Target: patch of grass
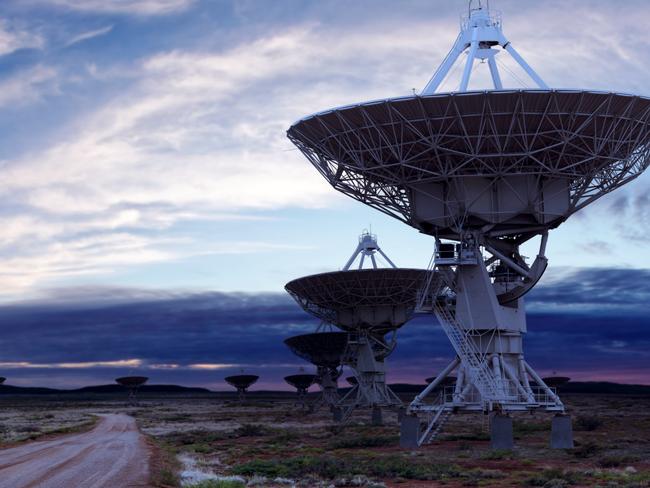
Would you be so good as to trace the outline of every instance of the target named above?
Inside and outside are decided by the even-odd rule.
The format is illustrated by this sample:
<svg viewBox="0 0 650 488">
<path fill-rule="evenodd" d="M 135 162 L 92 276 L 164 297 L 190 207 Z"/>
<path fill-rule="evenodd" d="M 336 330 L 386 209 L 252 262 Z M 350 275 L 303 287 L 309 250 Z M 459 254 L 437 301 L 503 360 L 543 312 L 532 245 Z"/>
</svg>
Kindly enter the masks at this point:
<svg viewBox="0 0 650 488">
<path fill-rule="evenodd" d="M 479 431 L 471 433 L 451 434 L 447 434 L 440 437 L 441 440 L 446 441 L 486 441 L 490 439 L 490 435 L 485 432 L 477 432 Z"/>
<path fill-rule="evenodd" d="M 243 488 L 246 486 L 243 481 L 235 480 L 206 480 L 201 482 L 189 485 L 186 485 L 186 488 Z"/>
<path fill-rule="evenodd" d="M 524 486 L 531 486 L 551 488 L 560 488 L 576 484 L 580 482 L 580 476 L 576 472 L 555 468 L 550 469 L 545 469 L 534 476 L 526 479 L 523 483 Z"/>
<path fill-rule="evenodd" d="M 639 459 L 631 456 L 618 455 L 613 455 L 611 456 L 607 456 L 600 458 L 597 462 L 598 466 L 604 468 L 615 468 L 632 463 Z"/>
<path fill-rule="evenodd" d="M 397 445 L 399 438 L 398 436 L 363 436 L 359 437 L 356 437 L 337 439 L 330 443 L 330 449 L 352 449 L 357 448 L 380 447 Z"/>
<path fill-rule="evenodd" d="M 180 487 L 180 478 L 176 472 L 167 468 L 164 468 L 158 472 L 156 476 L 155 486 L 164 487 Z"/>
<path fill-rule="evenodd" d="M 591 415 L 583 415 L 577 417 L 575 424 L 576 430 L 583 431 L 595 431 L 603 425 L 603 421 L 598 417 Z"/>
<path fill-rule="evenodd" d="M 234 435 L 237 437 L 251 437 L 267 435 L 270 431 L 265 426 L 257 424 L 244 424 L 234 431 Z"/>
<path fill-rule="evenodd" d="M 237 465 L 231 469 L 234 474 L 246 476 L 264 476 L 268 478 L 282 477 L 287 478 L 299 478 L 310 475 L 326 479 L 332 479 L 343 476 L 360 475 L 384 478 L 398 478 L 420 480 L 436 480 L 460 477 L 462 472 L 460 468 L 446 464 L 434 464 L 425 459 L 417 460 L 399 455 L 383 457 L 371 456 L 352 456 L 341 458 L 325 455 L 323 456 L 300 456 L 291 458 L 269 459 L 258 459 Z"/>
<path fill-rule="evenodd" d="M 485 452 L 481 457 L 481 459 L 488 460 L 495 460 L 514 459 L 516 456 L 514 452 L 510 450 L 500 449 L 496 449 Z"/>
<path fill-rule="evenodd" d="M 539 422 L 526 422 L 515 420 L 513 423 L 513 434 L 524 434 L 545 431 L 550 431 L 550 423 L 546 422 L 541 423 Z"/>
<path fill-rule="evenodd" d="M 230 437 L 227 433 L 218 431 L 196 430 L 182 432 L 178 431 L 173 432 L 160 437 L 164 441 L 175 445 L 186 446 L 197 444 L 211 443 L 227 439 Z"/>
<path fill-rule="evenodd" d="M 154 454 L 151 467 L 150 466 L 151 485 L 160 488 L 176 488 L 181 486 L 181 481 L 178 473 L 181 468 L 181 464 L 176 456 L 176 452 L 174 447 L 164 442 L 149 437 L 148 441 L 152 448 Z"/>
<path fill-rule="evenodd" d="M 593 442 L 586 442 L 579 445 L 571 451 L 576 458 L 583 459 L 589 458 L 595 455 L 602 450 L 601 446 Z"/>
</svg>

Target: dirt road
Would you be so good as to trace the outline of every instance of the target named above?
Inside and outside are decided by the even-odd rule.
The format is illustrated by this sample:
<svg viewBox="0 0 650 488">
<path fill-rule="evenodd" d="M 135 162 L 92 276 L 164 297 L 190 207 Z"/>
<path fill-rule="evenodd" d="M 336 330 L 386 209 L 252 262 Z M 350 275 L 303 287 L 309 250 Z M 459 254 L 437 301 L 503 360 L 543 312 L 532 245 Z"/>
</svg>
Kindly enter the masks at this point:
<svg viewBox="0 0 650 488">
<path fill-rule="evenodd" d="M 134 419 L 125 414 L 103 415 L 93 430 L 79 434 L 67 435 L 53 440 L 32 442 L 21 446 L 0 451 L 0 488 L 113 488 L 144 487 L 148 486 L 149 464 L 149 451 L 143 436 L 139 433 Z"/>
</svg>

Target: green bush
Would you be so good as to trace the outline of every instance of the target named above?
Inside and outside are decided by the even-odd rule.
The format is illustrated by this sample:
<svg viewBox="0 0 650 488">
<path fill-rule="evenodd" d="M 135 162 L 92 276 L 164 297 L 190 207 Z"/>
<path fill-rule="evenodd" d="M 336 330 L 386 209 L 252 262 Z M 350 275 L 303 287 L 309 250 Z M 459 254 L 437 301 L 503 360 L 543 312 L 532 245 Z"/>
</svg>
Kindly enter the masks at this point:
<svg viewBox="0 0 650 488">
<path fill-rule="evenodd" d="M 237 480 L 206 480 L 201 482 L 190 485 L 186 485 L 186 488 L 245 488 L 245 483 L 241 481 Z"/>
<path fill-rule="evenodd" d="M 236 437 L 249 437 L 260 436 L 268 434 L 268 430 L 264 426 L 257 424 L 242 424 L 235 432 Z"/>
<path fill-rule="evenodd" d="M 594 431 L 603 425 L 603 421 L 599 418 L 595 416 L 579 416 L 576 420 L 576 430 L 587 431 Z"/>
<path fill-rule="evenodd" d="M 591 457 L 601 451 L 601 447 L 593 442 L 587 442 L 580 445 L 574 449 L 572 451 L 575 457 L 583 459 Z"/>
<path fill-rule="evenodd" d="M 447 477 L 460 477 L 462 472 L 458 467 L 447 464 L 433 464 L 426 460 L 416 460 L 399 455 L 384 457 L 364 457 L 360 456 L 336 457 L 325 455 L 323 456 L 301 456 L 290 458 L 280 458 L 268 460 L 258 459 L 237 465 L 232 468 L 232 473 L 245 476 L 264 476 L 268 478 L 282 477 L 295 479 L 309 475 L 313 475 L 325 479 L 332 479 L 343 476 L 361 475 L 384 478 L 399 478 L 421 480 L 437 480 Z"/>
<path fill-rule="evenodd" d="M 399 440 L 399 436 L 362 436 L 360 437 L 344 438 L 335 440 L 329 445 L 333 449 L 347 449 L 358 448 L 379 447 L 396 445 Z"/>
</svg>

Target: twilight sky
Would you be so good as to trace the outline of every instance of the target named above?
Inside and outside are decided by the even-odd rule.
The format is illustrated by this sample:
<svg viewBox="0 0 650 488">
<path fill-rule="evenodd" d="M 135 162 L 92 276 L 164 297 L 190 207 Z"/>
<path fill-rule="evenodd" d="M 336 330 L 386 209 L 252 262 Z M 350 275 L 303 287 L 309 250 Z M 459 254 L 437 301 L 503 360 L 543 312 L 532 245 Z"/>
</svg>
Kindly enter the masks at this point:
<svg viewBox="0 0 650 488">
<path fill-rule="evenodd" d="M 223 387 L 222 376 L 243 367 L 252 372 L 263 369 L 268 386 L 301 366 L 280 341 L 295 331 L 309 331 L 316 325 L 282 293 L 283 284 L 295 277 L 341 267 L 353 249 L 361 229 L 372 226 L 386 252 L 400 266 L 426 267 L 432 248 L 431 239 L 333 191 L 284 136 L 291 122 L 309 113 L 351 102 L 409 94 L 422 88 L 455 40 L 462 0 L 42 0 L 3 0 L 0 4 L 0 304 L 0 374 L 14 384 L 73 386 L 104 382 L 126 371 L 146 372 L 155 381 Z M 650 297 L 650 196 L 650 173 L 606 197 L 551 233 L 548 252 L 551 267 L 529 302 L 528 360 L 541 371 L 650 384 L 650 322 L 642 306 Z M 535 1 L 495 0 L 491 3 L 503 12 L 505 34 L 552 88 L 588 88 L 650 95 L 650 10 L 646 1 L 560 0 Z M 451 348 L 431 319 L 421 318 L 403 329 L 390 381 L 421 380 L 451 357 Z M 514 75 L 504 73 L 504 84 L 515 87 L 526 78 L 511 65 Z M 453 78 L 442 89 L 454 90 Z M 476 82 L 484 80 L 478 66 Z"/>
</svg>

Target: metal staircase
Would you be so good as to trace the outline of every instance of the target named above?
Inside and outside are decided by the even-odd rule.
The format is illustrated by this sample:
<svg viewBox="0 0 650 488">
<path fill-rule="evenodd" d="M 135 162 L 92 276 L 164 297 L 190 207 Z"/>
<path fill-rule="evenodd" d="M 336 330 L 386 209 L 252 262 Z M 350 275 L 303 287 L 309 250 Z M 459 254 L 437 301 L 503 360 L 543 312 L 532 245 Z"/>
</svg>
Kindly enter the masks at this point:
<svg viewBox="0 0 650 488">
<path fill-rule="evenodd" d="M 506 393 L 490 367 L 476 346 L 468 336 L 467 332 L 456 318 L 451 309 L 452 305 L 446 301 L 436 300 L 433 306 L 434 312 L 443 329 L 468 372 L 473 383 L 479 391 L 484 402 L 499 402 L 506 398 Z"/>
</svg>

